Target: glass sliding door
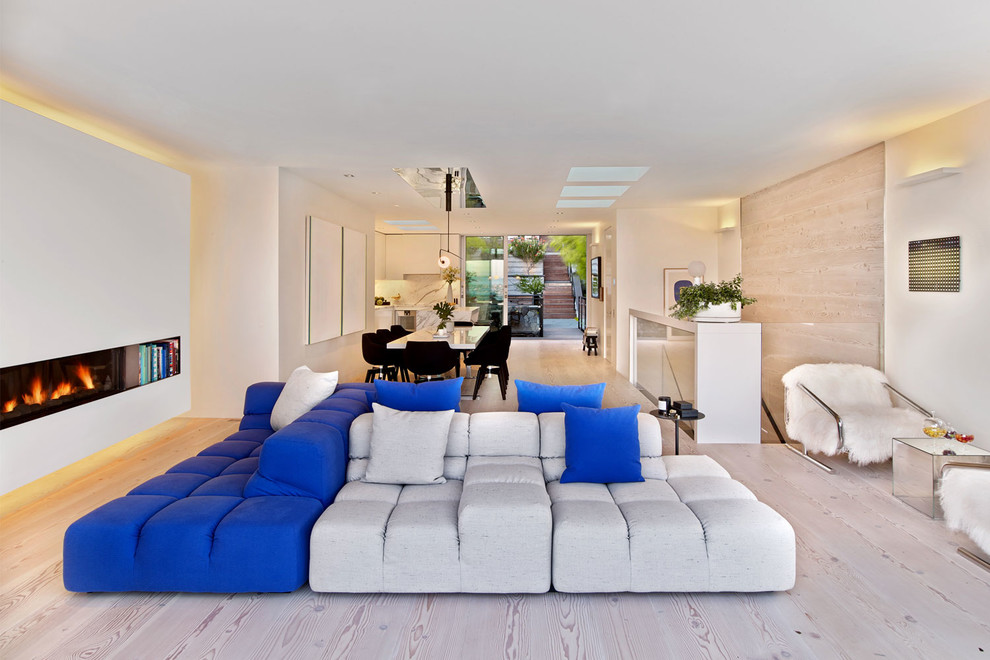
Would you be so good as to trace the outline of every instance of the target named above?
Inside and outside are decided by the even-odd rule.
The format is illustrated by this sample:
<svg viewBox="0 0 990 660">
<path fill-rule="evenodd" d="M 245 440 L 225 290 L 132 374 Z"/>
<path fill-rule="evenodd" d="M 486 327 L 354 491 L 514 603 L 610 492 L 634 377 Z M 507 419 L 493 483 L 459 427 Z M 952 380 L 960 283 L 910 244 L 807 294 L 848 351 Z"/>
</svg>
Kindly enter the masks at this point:
<svg viewBox="0 0 990 660">
<path fill-rule="evenodd" d="M 505 278 L 504 236 L 466 236 L 464 240 L 465 268 L 465 306 L 479 307 L 478 323 L 500 327 L 505 321 L 503 309 Z"/>
<path fill-rule="evenodd" d="M 543 337 L 544 332 L 544 295 L 545 285 L 544 260 L 548 247 L 548 238 L 543 236 L 509 236 L 507 242 L 507 275 L 508 287 L 507 322 L 512 328 L 513 336 Z"/>
<path fill-rule="evenodd" d="M 584 325 L 584 299 L 587 240 L 586 235 L 512 235 L 508 236 L 464 236 L 463 242 L 465 286 L 464 305 L 479 308 L 478 324 L 507 325 L 512 328 L 512 335 L 524 337 L 580 338 Z"/>
</svg>

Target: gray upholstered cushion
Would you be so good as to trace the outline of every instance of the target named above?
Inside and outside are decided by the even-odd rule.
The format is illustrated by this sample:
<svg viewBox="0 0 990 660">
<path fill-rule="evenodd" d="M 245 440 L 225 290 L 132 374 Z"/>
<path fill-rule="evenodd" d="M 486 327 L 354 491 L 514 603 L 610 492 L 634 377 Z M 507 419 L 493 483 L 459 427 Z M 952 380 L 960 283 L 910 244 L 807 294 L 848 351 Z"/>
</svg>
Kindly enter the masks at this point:
<svg viewBox="0 0 990 660">
<path fill-rule="evenodd" d="M 529 412 L 485 412 L 472 414 L 470 424 L 470 456 L 499 456 L 514 455 L 535 457 L 539 455 L 540 439 L 540 429 L 537 416 Z"/>
<path fill-rule="evenodd" d="M 469 441 L 468 437 L 470 414 L 455 412 L 450 423 L 444 460 L 443 476 L 447 479 L 463 479 L 466 466 L 466 459 Z M 374 413 L 365 413 L 354 420 L 351 426 L 349 436 L 349 458 L 347 469 L 347 481 L 363 480 L 370 455 Z"/>
<path fill-rule="evenodd" d="M 543 592 L 549 590 L 551 578 L 551 545 L 552 523 L 549 499 L 538 458 L 514 456 L 496 457 L 473 457 L 469 458 L 458 516 L 461 570 L 461 590 L 468 592 Z"/>
<path fill-rule="evenodd" d="M 453 411 L 417 412 L 394 410 L 375 402 L 369 462 L 364 477 L 365 482 L 396 484 L 444 484 L 444 457 Z"/>
</svg>

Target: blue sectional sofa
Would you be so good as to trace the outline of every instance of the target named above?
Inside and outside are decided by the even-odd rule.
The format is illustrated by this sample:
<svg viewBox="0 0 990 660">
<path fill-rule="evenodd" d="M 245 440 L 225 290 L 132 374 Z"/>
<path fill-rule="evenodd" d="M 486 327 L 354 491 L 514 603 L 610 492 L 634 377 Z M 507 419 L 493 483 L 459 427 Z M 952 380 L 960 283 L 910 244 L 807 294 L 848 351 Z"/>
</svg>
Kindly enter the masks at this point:
<svg viewBox="0 0 990 660">
<path fill-rule="evenodd" d="M 237 432 L 90 513 L 70 525 L 64 539 L 64 583 L 67 590 L 79 592 L 158 591 L 210 592 L 290 592 L 302 586 L 308 578 L 310 533 L 313 525 L 345 482 L 350 422 L 369 410 L 375 387 L 367 384 L 340 384 L 332 395 L 289 425 L 273 433 L 269 416 L 285 383 L 264 382 L 249 386 L 245 399 L 244 414 Z"/>
</svg>

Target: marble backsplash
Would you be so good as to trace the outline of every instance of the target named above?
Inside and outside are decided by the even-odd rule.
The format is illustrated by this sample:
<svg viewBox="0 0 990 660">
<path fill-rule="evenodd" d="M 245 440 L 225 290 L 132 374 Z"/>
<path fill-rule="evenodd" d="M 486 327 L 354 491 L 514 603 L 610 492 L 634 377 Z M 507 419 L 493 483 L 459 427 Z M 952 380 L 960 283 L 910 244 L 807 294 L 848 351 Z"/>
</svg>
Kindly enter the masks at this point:
<svg viewBox="0 0 990 660">
<path fill-rule="evenodd" d="M 406 276 L 401 280 L 375 280 L 375 295 L 385 297 L 392 305 L 415 307 L 431 307 L 438 302 L 446 301 L 447 285 L 437 274 L 411 274 Z M 460 302 L 460 282 L 453 282 L 454 297 Z M 401 295 L 398 301 L 391 299 L 396 294 Z"/>
</svg>

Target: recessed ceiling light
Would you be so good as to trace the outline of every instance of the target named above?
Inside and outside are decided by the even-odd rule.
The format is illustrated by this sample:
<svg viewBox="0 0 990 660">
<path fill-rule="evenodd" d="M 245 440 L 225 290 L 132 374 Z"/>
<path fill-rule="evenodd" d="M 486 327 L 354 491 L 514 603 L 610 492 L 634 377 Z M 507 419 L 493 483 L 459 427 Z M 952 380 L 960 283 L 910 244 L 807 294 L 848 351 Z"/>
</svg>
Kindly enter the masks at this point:
<svg viewBox="0 0 990 660">
<path fill-rule="evenodd" d="M 379 195 L 380 193 L 376 191 L 371 191 L 371 194 L 374 195 Z"/>
<path fill-rule="evenodd" d="M 629 189 L 629 186 L 604 186 L 590 185 L 592 186 L 564 186 L 559 197 L 616 197 L 620 196 Z"/>
<path fill-rule="evenodd" d="M 565 213 L 562 211 L 558 211 L 554 213 L 557 215 L 562 215 Z"/>
<path fill-rule="evenodd" d="M 568 200 L 562 199 L 557 201 L 556 206 L 558 208 L 608 208 L 617 200 L 611 199 L 589 200 Z"/>
<path fill-rule="evenodd" d="M 343 176 L 346 178 L 354 178 L 355 176 L 354 174 L 350 173 L 345 173 Z"/>
<path fill-rule="evenodd" d="M 604 182 L 637 181 L 648 171 L 650 167 L 572 167 L 566 181 L 593 182 Z"/>
</svg>

